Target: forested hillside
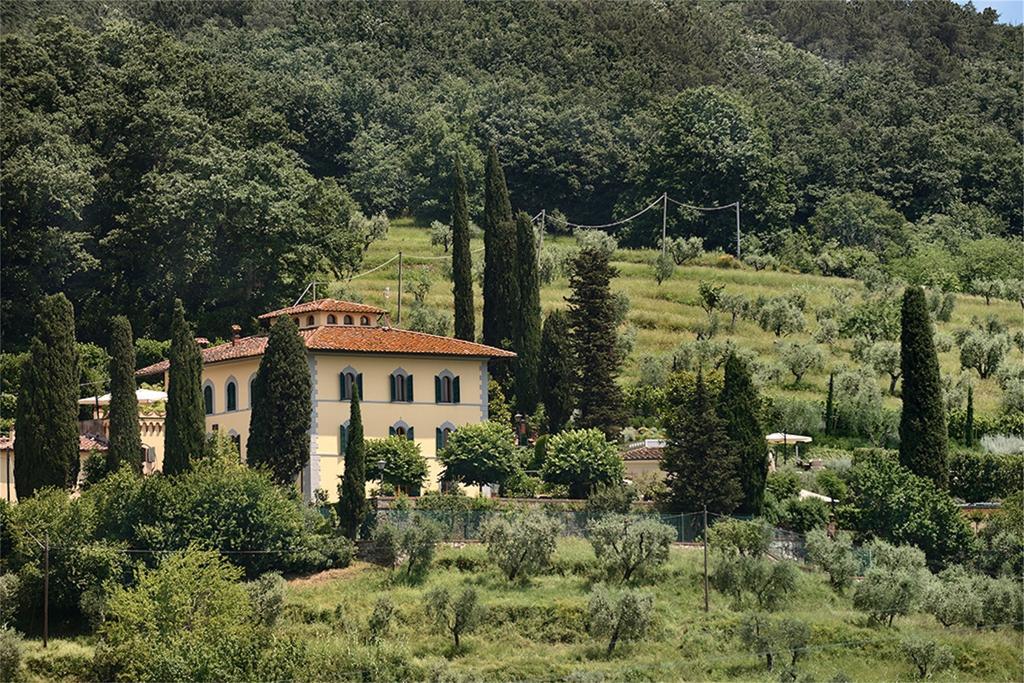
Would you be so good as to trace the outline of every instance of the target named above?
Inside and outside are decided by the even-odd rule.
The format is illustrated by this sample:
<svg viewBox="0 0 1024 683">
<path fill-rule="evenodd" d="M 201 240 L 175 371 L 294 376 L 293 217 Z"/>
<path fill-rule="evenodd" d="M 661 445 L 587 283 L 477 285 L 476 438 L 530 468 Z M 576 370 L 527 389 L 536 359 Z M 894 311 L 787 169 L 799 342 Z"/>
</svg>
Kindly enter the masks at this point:
<svg viewBox="0 0 1024 683">
<path fill-rule="evenodd" d="M 103 338 L 110 314 L 127 312 L 138 336 L 166 338 L 171 298 L 180 296 L 206 336 L 224 335 L 227 325 L 294 298 L 316 272 L 339 277 L 358 269 L 375 225 L 359 214 L 447 221 L 451 159 L 461 155 L 471 191 L 471 214 L 479 214 L 485 145 L 497 142 L 515 209 L 559 211 L 573 221 L 602 223 L 634 213 L 663 193 L 701 206 L 741 202 L 745 232 L 759 236 L 752 254 L 772 255 L 795 269 L 851 276 L 870 268 L 947 291 L 969 289 L 978 281 L 1019 279 L 1022 179 L 1021 28 L 995 24 L 996 14 L 951 2 L 550 3 L 191 1 L 89 2 L 9 0 L 2 5 L 2 135 L 3 323 L 5 351 L 24 346 L 34 303 L 43 293 L 65 290 L 74 302 L 82 340 Z M 732 248 L 733 216 L 669 210 L 670 235 L 704 237 L 706 246 Z M 623 245 L 654 246 L 662 224 L 659 211 L 616 235 Z"/>
</svg>

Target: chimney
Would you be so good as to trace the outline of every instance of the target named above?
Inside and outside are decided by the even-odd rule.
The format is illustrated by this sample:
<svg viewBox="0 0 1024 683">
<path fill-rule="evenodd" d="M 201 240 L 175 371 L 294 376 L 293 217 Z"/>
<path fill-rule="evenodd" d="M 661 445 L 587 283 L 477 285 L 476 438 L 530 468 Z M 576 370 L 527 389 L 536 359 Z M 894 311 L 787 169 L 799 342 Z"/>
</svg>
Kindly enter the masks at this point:
<svg viewBox="0 0 1024 683">
<path fill-rule="evenodd" d="M 241 326 L 237 324 L 231 324 L 232 338 L 232 345 L 236 345 L 240 337 Z"/>
<path fill-rule="evenodd" d="M 204 337 L 195 337 L 195 342 L 200 348 L 204 348 L 209 347 L 210 343 L 208 339 Z"/>
</svg>

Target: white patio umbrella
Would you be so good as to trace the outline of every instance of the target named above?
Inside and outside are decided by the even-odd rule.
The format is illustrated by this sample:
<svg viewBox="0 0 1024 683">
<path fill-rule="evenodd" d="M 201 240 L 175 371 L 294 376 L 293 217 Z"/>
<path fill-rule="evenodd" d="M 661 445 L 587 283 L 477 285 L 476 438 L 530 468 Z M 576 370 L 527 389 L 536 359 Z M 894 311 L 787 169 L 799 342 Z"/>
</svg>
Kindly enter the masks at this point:
<svg viewBox="0 0 1024 683">
<path fill-rule="evenodd" d="M 139 389 L 135 392 L 138 403 L 153 403 L 167 400 L 167 392 L 146 389 Z M 112 395 L 108 393 L 101 396 L 96 396 L 79 399 L 79 404 L 84 405 L 109 405 Z"/>
<path fill-rule="evenodd" d="M 799 444 L 804 443 L 809 443 L 813 441 L 812 437 L 803 435 L 784 433 L 773 433 L 766 436 L 767 443 L 774 445 L 784 445 L 784 455 L 789 444 L 795 445 L 796 449 L 796 457 L 799 457 Z"/>
</svg>

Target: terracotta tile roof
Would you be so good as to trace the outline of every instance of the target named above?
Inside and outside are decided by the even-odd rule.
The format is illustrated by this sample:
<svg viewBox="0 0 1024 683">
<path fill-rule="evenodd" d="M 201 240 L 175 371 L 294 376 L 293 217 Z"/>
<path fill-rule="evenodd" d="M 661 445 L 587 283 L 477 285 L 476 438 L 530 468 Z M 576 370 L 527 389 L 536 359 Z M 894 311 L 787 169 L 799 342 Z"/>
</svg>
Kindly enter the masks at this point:
<svg viewBox="0 0 1024 683">
<path fill-rule="evenodd" d="M 665 446 L 654 446 L 647 445 L 638 447 L 640 449 L 632 449 L 623 452 L 623 460 L 662 460 L 662 456 L 665 452 Z"/>
<path fill-rule="evenodd" d="M 79 450 L 85 452 L 95 450 L 107 450 L 107 444 L 90 435 L 79 435 Z M 14 442 L 14 435 L 0 435 L 0 451 L 8 451 L 13 450 Z"/>
<path fill-rule="evenodd" d="M 498 348 L 452 338 L 394 328 L 378 327 L 322 326 L 298 331 L 309 349 L 315 351 L 343 351 L 359 353 L 428 355 L 484 358 L 493 357 L 515 357 L 514 353 Z M 262 355 L 267 342 L 267 336 L 253 336 L 201 350 L 204 364 L 257 356 Z M 165 360 L 138 370 L 135 375 L 144 376 L 160 374 L 167 370 L 169 363 Z"/>
<path fill-rule="evenodd" d="M 317 311 L 346 312 L 382 314 L 386 313 L 385 309 L 370 305 L 327 298 L 323 298 L 266 313 L 259 316 L 261 320 L 274 318 L 281 315 L 291 315 Z"/>
</svg>

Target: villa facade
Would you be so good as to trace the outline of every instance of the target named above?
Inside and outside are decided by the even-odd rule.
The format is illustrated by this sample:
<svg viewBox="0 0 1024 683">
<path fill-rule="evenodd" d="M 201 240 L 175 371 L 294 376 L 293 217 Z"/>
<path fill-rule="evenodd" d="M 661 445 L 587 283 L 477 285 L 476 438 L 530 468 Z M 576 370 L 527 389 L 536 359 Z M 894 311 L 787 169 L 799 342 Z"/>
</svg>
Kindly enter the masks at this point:
<svg viewBox="0 0 1024 683">
<path fill-rule="evenodd" d="M 493 358 L 512 358 L 512 352 L 471 342 L 390 327 L 387 312 L 374 306 L 323 298 L 263 314 L 259 319 L 269 325 L 282 314 L 293 318 L 306 345 L 312 388 L 312 424 L 310 432 L 310 462 L 301 474 L 299 485 L 307 500 L 320 488 L 326 492 L 329 500 L 336 500 L 347 440 L 353 385 L 359 388 L 365 438 L 400 436 L 416 442 L 429 467 L 424 489 L 437 489 L 442 468 L 436 457 L 451 433 L 462 426 L 488 420 L 488 362 Z M 203 366 L 202 381 L 207 431 L 227 433 L 238 446 L 244 462 L 249 431 L 252 387 L 267 340 L 267 336 L 236 337 L 229 342 L 202 349 Z M 139 376 L 164 375 L 166 383 L 167 360 L 139 370 Z"/>
</svg>

